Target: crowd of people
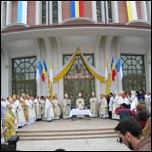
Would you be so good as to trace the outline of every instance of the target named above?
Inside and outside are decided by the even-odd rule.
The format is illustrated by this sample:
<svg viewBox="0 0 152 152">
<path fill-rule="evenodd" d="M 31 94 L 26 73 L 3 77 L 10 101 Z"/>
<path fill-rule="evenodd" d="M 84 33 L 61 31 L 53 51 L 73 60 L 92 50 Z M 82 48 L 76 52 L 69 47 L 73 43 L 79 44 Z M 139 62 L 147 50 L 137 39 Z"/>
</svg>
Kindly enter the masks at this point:
<svg viewBox="0 0 152 152">
<path fill-rule="evenodd" d="M 34 98 L 33 96 L 23 94 L 20 96 L 14 94 L 12 98 L 8 96 L 6 99 L 2 98 L 1 101 L 1 143 L 6 142 L 10 136 L 15 135 L 19 128 L 23 127 L 23 126 L 32 124 L 40 120 L 47 121 L 49 122 L 54 120 L 63 118 L 68 120 L 71 109 L 72 111 L 71 104 L 71 100 L 67 94 L 65 94 L 64 99 L 60 103 L 56 94 L 53 99 L 43 96 Z M 90 105 L 91 117 L 100 117 L 103 119 L 114 119 L 121 120 L 126 117 L 133 116 L 139 123 L 142 127 L 143 130 L 145 126 L 148 119 L 151 115 L 151 94 L 149 93 L 145 94 L 141 89 L 138 93 L 133 90 L 130 95 L 126 94 L 123 90 L 119 94 L 115 92 L 111 93 L 107 96 L 103 94 L 100 95 L 100 99 L 97 98 L 94 92 L 92 94 L 89 101 Z M 85 104 L 82 93 L 79 93 L 76 101 L 75 102 L 76 109 L 82 110 L 86 109 Z"/>
</svg>

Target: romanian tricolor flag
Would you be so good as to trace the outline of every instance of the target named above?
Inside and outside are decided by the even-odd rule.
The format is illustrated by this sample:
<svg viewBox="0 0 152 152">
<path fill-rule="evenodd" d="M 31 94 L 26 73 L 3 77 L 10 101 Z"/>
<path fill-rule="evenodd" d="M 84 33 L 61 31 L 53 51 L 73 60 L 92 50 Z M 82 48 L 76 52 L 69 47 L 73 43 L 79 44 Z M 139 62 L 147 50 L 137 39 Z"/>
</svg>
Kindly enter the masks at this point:
<svg viewBox="0 0 152 152">
<path fill-rule="evenodd" d="M 40 61 L 38 59 L 37 66 L 37 70 L 36 79 L 38 83 L 39 83 L 41 79 L 42 71 L 43 67 Z"/>
<path fill-rule="evenodd" d="M 43 60 L 43 69 L 41 78 L 44 83 L 45 81 L 47 70 L 47 68 L 45 60 Z"/>
<path fill-rule="evenodd" d="M 84 15 L 84 2 L 82 1 L 71 1 L 71 16 L 72 18 L 79 17 L 83 17 Z"/>
<path fill-rule="evenodd" d="M 115 81 L 116 74 L 116 70 L 114 64 L 114 57 L 112 57 L 111 65 L 111 69 L 112 75 L 111 73 L 112 77 L 112 80 Z"/>
</svg>

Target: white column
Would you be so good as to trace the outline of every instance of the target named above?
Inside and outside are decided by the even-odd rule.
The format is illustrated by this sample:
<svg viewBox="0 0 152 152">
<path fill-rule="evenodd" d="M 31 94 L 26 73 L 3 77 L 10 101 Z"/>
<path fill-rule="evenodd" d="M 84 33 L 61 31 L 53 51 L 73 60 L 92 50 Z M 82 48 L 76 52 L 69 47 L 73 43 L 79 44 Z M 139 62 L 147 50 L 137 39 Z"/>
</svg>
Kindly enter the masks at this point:
<svg viewBox="0 0 152 152">
<path fill-rule="evenodd" d="M 106 15 L 105 11 L 106 11 L 105 5 L 105 1 L 100 1 L 101 5 L 101 19 L 102 23 L 105 23 L 106 21 L 105 15 Z"/>
<path fill-rule="evenodd" d="M 151 1 L 147 1 L 147 10 L 148 20 L 151 24 Z"/>
<path fill-rule="evenodd" d="M 61 23 L 62 21 L 62 1 L 58 1 L 58 23 Z"/>
<path fill-rule="evenodd" d="M 97 13 L 96 6 L 96 1 L 91 1 L 92 3 L 92 18 L 96 23 L 97 21 L 97 14 L 96 11 Z"/>
<path fill-rule="evenodd" d="M 148 21 L 147 13 L 146 2 L 147 1 L 140 1 L 141 6 L 141 10 L 142 20 L 147 21 Z"/>
<path fill-rule="evenodd" d="M 112 11 L 112 19 L 113 23 L 119 23 L 118 9 L 118 1 L 111 1 Z"/>
<path fill-rule="evenodd" d="M 101 63 L 102 61 L 100 57 L 102 56 L 101 53 L 101 48 L 100 47 L 101 37 L 103 37 L 98 35 L 96 39 L 96 41 L 94 49 L 95 50 L 94 55 L 95 66 L 96 68 L 101 70 L 102 69 L 101 65 L 103 64 Z M 100 93 L 102 93 L 101 86 L 102 81 L 101 83 L 100 80 L 96 79 L 95 80 L 95 89 L 97 98 L 100 99 Z"/>
<path fill-rule="evenodd" d="M 60 70 L 63 66 L 63 50 L 62 52 L 63 48 L 61 37 L 56 37 L 57 44 L 58 54 L 59 64 L 59 68 Z M 58 94 L 59 98 L 60 101 L 63 100 L 64 95 L 63 91 L 64 92 L 63 78 L 59 81 L 58 86 L 58 92 L 59 96 Z"/>
<path fill-rule="evenodd" d="M 22 13 L 22 23 L 27 24 L 27 5 L 28 1 L 23 1 L 23 5 L 22 8 L 23 6 L 22 10 L 23 8 Z"/>
<path fill-rule="evenodd" d="M 7 2 L 6 11 L 6 25 L 11 24 L 11 3 L 13 2 L 9 1 L 5 1 Z"/>
<path fill-rule="evenodd" d="M 36 1 L 36 16 L 35 21 L 36 25 L 38 25 L 42 24 L 42 1 Z"/>
<path fill-rule="evenodd" d="M 50 20 L 50 24 L 53 24 L 53 14 L 52 9 L 53 11 L 52 6 L 52 1 L 49 1 L 50 8 L 49 6 L 50 10 L 49 9 Z"/>
<path fill-rule="evenodd" d="M 41 59 L 40 45 L 40 41 L 37 37 L 36 39 L 33 39 L 34 44 L 36 53 L 37 60 L 38 59 L 42 60 Z M 41 96 L 42 94 L 42 84 L 40 80 L 40 83 L 37 83 L 37 90 L 36 88 L 37 92 L 37 95 Z"/>
<path fill-rule="evenodd" d="M 11 95 L 12 85 L 12 80 L 11 82 L 12 78 L 11 80 L 12 76 L 12 67 L 10 53 L 10 43 L 6 42 L 3 42 L 1 48 L 1 74 L 2 72 L 1 77 L 1 87 L 2 85 L 1 92 L 1 96 L 5 98 Z"/>
<path fill-rule="evenodd" d="M 4 28 L 6 24 L 6 2 L 3 2 L 2 0 L 1 5 L 2 5 L 1 8 L 1 28 Z"/>
</svg>

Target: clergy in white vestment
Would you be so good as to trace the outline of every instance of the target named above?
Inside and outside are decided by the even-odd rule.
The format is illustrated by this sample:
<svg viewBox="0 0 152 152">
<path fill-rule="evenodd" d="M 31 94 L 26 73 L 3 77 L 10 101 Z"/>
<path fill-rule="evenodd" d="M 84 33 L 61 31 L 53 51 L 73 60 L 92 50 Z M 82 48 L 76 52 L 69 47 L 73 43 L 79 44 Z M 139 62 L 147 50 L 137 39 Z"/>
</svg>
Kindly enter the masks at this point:
<svg viewBox="0 0 152 152">
<path fill-rule="evenodd" d="M 150 116 L 151 114 L 151 92 L 147 92 L 145 96 L 146 109 L 148 112 Z"/>
<path fill-rule="evenodd" d="M 126 93 L 123 91 L 121 91 L 119 97 L 118 101 L 120 105 L 124 103 L 128 105 L 129 107 L 130 103 L 130 102 L 127 96 L 126 97 Z"/>
<path fill-rule="evenodd" d="M 54 119 L 54 114 L 53 105 L 50 100 L 46 97 L 44 97 L 45 101 L 45 119 L 46 121 L 50 121 Z"/>
<path fill-rule="evenodd" d="M 138 104 L 138 99 L 136 95 L 136 91 L 134 90 L 132 90 L 131 93 L 130 102 L 131 100 L 131 105 L 130 110 L 132 110 L 136 111 L 136 107 Z"/>
<path fill-rule="evenodd" d="M 33 119 L 34 121 L 33 116 L 32 108 L 33 104 L 31 100 L 29 95 L 26 95 L 25 103 L 27 107 L 28 111 L 28 123 L 29 125 L 33 123 L 34 122 Z"/>
<path fill-rule="evenodd" d="M 32 105 L 32 122 L 34 123 L 36 120 L 36 112 L 34 104 L 34 98 L 35 97 L 31 96 L 31 100 L 30 101 Z"/>
<path fill-rule="evenodd" d="M 80 94 L 79 92 L 78 97 L 76 101 L 76 109 L 83 110 L 84 108 L 84 103 L 85 105 L 84 100 L 81 93 Z"/>
<path fill-rule="evenodd" d="M 113 103 L 112 107 L 113 105 L 112 110 L 112 119 L 114 119 L 119 120 L 120 118 L 120 116 L 115 113 L 115 109 L 119 107 L 120 107 L 119 101 L 117 100 L 119 100 L 119 96 L 116 91 L 113 93 L 114 99 Z"/>
<path fill-rule="evenodd" d="M 18 96 L 15 102 L 17 109 L 17 118 L 18 126 L 19 128 L 27 124 L 26 123 L 23 107 L 21 105 L 19 98 Z"/>
<path fill-rule="evenodd" d="M 52 99 L 54 111 L 55 117 L 55 119 L 59 119 L 61 114 L 61 111 L 58 99 L 57 95 L 53 96 L 53 101 Z"/>
<path fill-rule="evenodd" d="M 41 111 L 40 107 L 41 109 L 40 104 L 40 100 L 38 95 L 34 100 L 34 105 L 36 113 L 36 120 L 40 120 L 41 118 Z"/>
<path fill-rule="evenodd" d="M 62 105 L 63 119 L 65 119 L 69 118 L 69 115 L 71 111 L 71 101 L 68 96 L 68 94 L 65 94 L 65 98 L 63 100 L 61 105 Z"/>
<path fill-rule="evenodd" d="M 98 101 L 96 97 L 94 92 L 92 92 L 92 96 L 89 101 L 90 101 L 90 109 L 92 116 L 90 117 L 98 117 Z"/>
<path fill-rule="evenodd" d="M 99 102 L 99 117 L 104 118 L 108 118 L 108 105 L 106 97 L 104 94 L 101 94 L 100 97 L 101 98 Z"/>
<path fill-rule="evenodd" d="M 7 107 L 6 102 L 4 98 L 1 98 L 1 122 L 3 124 L 1 124 L 3 127 L 4 123 L 5 120 Z"/>
</svg>

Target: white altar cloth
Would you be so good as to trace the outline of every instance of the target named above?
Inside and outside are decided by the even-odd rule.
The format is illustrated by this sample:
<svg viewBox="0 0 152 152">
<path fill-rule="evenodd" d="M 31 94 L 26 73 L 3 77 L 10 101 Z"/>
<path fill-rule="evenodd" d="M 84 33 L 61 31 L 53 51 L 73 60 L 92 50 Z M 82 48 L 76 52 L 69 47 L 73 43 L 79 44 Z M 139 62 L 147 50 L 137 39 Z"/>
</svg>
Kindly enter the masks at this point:
<svg viewBox="0 0 152 152">
<path fill-rule="evenodd" d="M 73 115 L 78 116 L 82 116 L 83 114 L 83 116 L 87 115 L 91 117 L 91 111 L 87 109 L 86 110 L 72 109 L 69 115 L 70 119 Z"/>
</svg>

